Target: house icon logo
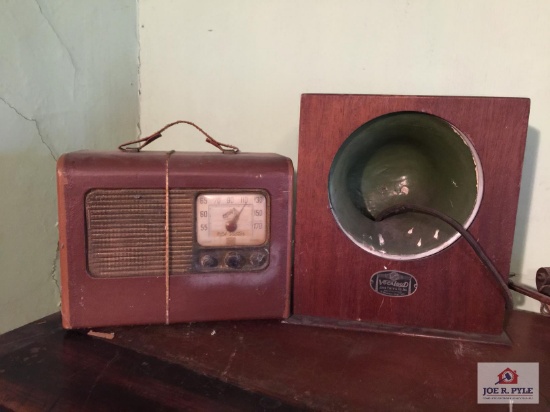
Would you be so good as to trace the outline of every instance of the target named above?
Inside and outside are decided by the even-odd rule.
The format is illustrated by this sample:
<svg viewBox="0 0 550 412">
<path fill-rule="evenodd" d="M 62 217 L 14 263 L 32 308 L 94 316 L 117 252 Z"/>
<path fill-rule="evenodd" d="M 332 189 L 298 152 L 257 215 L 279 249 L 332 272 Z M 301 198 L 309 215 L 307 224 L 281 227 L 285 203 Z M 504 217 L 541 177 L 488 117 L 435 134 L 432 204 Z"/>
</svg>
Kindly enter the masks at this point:
<svg viewBox="0 0 550 412">
<path fill-rule="evenodd" d="M 498 376 L 498 380 L 495 384 L 495 385 L 500 384 L 517 384 L 518 382 L 518 376 L 519 376 L 516 371 L 509 368 L 507 368 L 501 372 Z"/>
<path fill-rule="evenodd" d="M 478 403 L 483 404 L 510 404 L 510 402 L 522 404 L 539 404 L 539 363 L 515 362 L 478 362 L 478 378 L 477 387 Z"/>
</svg>

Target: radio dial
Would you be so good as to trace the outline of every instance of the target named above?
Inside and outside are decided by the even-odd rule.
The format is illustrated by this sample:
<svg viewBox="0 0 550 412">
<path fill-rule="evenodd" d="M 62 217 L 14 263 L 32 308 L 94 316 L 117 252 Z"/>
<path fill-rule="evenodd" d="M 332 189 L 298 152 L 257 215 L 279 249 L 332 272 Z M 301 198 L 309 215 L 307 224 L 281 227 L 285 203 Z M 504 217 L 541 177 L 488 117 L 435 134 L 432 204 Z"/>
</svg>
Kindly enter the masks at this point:
<svg viewBox="0 0 550 412">
<path fill-rule="evenodd" d="M 265 244 L 268 239 L 268 217 L 269 210 L 267 193 L 261 191 L 223 192 L 203 193 L 196 197 L 196 241 L 202 247 L 224 247 L 247 246 L 259 246 Z"/>
</svg>

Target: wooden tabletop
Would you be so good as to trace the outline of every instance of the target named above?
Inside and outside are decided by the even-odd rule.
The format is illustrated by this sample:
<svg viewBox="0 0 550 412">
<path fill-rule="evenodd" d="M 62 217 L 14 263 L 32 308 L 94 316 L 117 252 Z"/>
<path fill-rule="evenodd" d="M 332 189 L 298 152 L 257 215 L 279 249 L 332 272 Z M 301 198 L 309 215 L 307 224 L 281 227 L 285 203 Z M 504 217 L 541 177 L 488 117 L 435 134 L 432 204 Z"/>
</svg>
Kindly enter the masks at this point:
<svg viewBox="0 0 550 412">
<path fill-rule="evenodd" d="M 338 330 L 286 324 L 279 321 L 214 322 L 157 326 L 111 328 L 99 331 L 114 334 L 113 338 L 88 336 L 85 331 L 66 331 L 62 329 L 59 315 L 55 314 L 0 336 L 0 410 L 50 411 L 159 410 L 219 411 L 281 411 L 304 410 L 349 411 L 508 411 L 508 405 L 477 405 L 477 362 L 538 362 L 540 374 L 540 401 L 538 405 L 514 405 L 514 411 L 550 410 L 550 319 L 534 313 L 515 311 L 509 315 L 506 329 L 512 342 L 511 346 L 379 333 Z"/>
</svg>

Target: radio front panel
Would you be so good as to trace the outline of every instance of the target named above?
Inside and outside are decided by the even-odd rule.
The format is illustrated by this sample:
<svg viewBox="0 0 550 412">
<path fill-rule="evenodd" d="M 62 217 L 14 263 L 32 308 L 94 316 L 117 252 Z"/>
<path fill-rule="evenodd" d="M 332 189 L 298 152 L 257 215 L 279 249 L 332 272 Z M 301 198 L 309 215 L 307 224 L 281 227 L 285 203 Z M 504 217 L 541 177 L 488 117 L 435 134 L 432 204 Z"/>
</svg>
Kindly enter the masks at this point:
<svg viewBox="0 0 550 412">
<path fill-rule="evenodd" d="M 237 272 L 259 271 L 267 267 L 269 260 L 269 195 L 263 191 L 216 191 L 185 189 L 170 189 L 168 198 L 169 210 L 169 275 L 177 275 L 220 271 Z M 87 266 L 89 275 L 100 278 L 111 278 L 129 276 L 163 276 L 166 269 L 166 195 L 164 189 L 94 189 L 87 194 L 85 204 L 86 214 Z"/>
</svg>

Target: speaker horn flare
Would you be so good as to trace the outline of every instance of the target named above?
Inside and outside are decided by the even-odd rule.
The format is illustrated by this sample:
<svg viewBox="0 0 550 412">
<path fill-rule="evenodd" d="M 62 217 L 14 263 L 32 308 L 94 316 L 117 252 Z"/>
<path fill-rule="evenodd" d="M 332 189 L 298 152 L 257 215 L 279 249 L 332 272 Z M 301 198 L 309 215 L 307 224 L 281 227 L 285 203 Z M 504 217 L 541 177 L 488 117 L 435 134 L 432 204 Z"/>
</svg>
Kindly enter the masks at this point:
<svg viewBox="0 0 550 412">
<path fill-rule="evenodd" d="M 468 228 L 475 217 L 481 201 L 483 189 L 483 178 L 479 158 L 470 140 L 450 123 L 436 116 L 418 112 L 397 112 L 378 117 L 362 125 L 347 138 L 334 157 L 330 170 L 328 185 L 329 199 L 334 217 L 343 231 L 355 244 L 374 255 L 397 260 L 417 259 L 435 254 L 455 242 L 460 235 L 438 219 L 431 216 L 409 213 L 397 216 L 382 222 L 373 222 L 377 215 L 389 207 L 405 204 L 411 204 L 435 209 L 453 218 Z"/>
</svg>

